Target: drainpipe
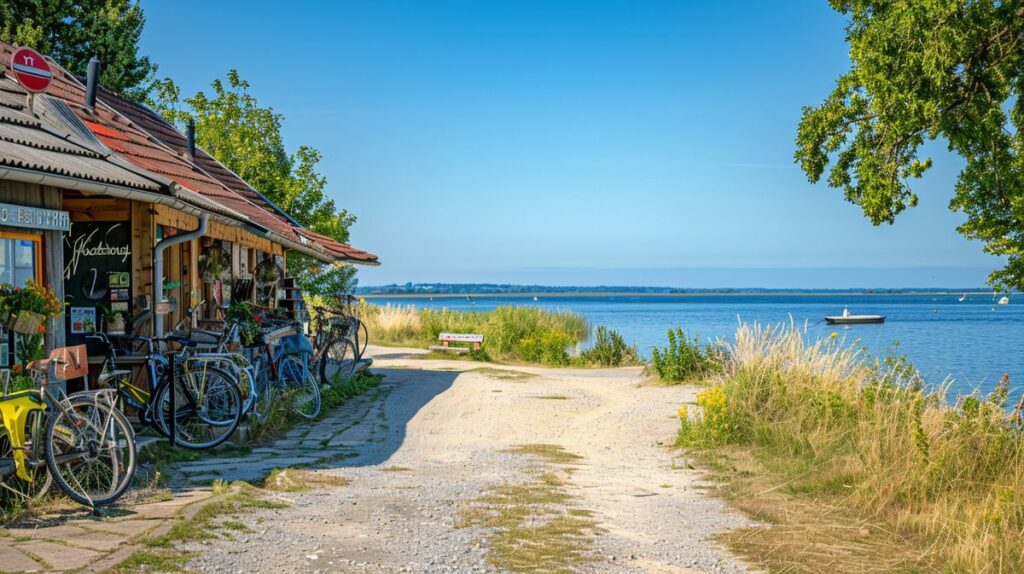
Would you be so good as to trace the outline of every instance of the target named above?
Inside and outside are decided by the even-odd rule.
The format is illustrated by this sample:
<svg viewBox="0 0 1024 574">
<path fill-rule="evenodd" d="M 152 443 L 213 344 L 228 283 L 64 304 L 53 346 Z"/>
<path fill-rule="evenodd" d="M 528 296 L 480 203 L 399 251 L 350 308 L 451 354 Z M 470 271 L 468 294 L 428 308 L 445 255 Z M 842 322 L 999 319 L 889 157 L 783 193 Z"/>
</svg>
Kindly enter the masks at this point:
<svg viewBox="0 0 1024 574">
<path fill-rule="evenodd" d="M 198 227 L 195 231 L 166 238 L 154 246 L 154 305 L 163 301 L 163 251 L 169 247 L 203 236 L 207 232 L 208 213 L 201 213 L 199 217 Z M 155 336 L 162 336 L 164 315 L 154 312 L 154 318 Z"/>
</svg>

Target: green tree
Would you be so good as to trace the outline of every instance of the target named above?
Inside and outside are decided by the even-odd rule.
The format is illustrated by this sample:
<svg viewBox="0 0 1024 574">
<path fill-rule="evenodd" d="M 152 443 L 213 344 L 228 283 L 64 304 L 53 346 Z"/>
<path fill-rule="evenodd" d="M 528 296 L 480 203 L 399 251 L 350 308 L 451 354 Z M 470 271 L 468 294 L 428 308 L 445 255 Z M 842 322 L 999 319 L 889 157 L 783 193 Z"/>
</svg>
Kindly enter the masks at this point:
<svg viewBox="0 0 1024 574">
<path fill-rule="evenodd" d="M 76 75 L 85 76 L 90 58 L 95 55 L 102 61 L 101 81 L 104 86 L 139 101 L 144 98 L 157 67 L 147 57 L 138 55 L 138 43 L 145 21 L 141 5 L 135 0 L 0 0 L 0 39 L 19 45 L 31 47 L 49 56 Z"/>
<path fill-rule="evenodd" d="M 982 240 L 986 252 L 1008 258 L 1005 267 L 990 274 L 989 281 L 998 288 L 1024 288 L 1024 97 L 1024 0 L 829 0 L 832 7 L 849 18 L 846 37 L 850 45 L 851 69 L 839 77 L 836 87 L 820 106 L 804 108 L 797 134 L 795 158 L 812 182 L 818 182 L 831 162 L 826 181 L 829 186 L 843 190 L 846 200 L 858 205 L 875 225 L 894 222 L 896 215 L 919 201 L 910 184 L 932 166 L 932 159 L 921 155 L 920 148 L 928 140 L 941 139 L 967 162 L 956 183 L 950 208 L 964 212 L 968 219 L 957 230 L 968 238 Z"/>
<path fill-rule="evenodd" d="M 287 152 L 281 132 L 283 116 L 269 107 L 262 107 L 249 91 L 250 85 L 234 70 L 230 70 L 225 80 L 217 79 L 211 83 L 212 93 L 200 92 L 182 99 L 180 89 L 170 78 L 155 83 L 148 103 L 171 123 L 195 122 L 196 143 L 305 227 L 342 242 L 348 242 L 350 225 L 355 222 L 355 216 L 338 207 L 324 192 L 328 181 L 316 168 L 322 157 L 317 149 L 301 145 L 293 155 Z M 290 252 L 288 262 L 289 271 L 297 276 L 304 289 L 316 294 L 329 295 L 352 290 L 355 285 L 355 271 L 350 267 L 322 266 L 310 258 Z"/>
</svg>

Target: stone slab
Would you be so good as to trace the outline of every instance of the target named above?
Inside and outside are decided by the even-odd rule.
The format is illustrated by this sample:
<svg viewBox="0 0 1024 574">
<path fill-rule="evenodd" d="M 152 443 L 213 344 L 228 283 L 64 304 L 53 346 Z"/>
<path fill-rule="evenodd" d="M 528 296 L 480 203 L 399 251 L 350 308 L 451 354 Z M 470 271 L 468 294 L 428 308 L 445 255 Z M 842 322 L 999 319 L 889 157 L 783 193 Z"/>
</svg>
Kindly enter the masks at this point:
<svg viewBox="0 0 1024 574">
<path fill-rule="evenodd" d="M 89 530 L 106 532 L 130 537 L 134 537 L 146 533 L 164 522 L 158 519 L 134 519 L 115 522 L 104 520 L 86 520 L 75 522 L 75 525 Z"/>
<path fill-rule="evenodd" d="M 23 552 L 30 553 L 38 557 L 53 569 L 59 571 L 74 570 L 85 566 L 102 555 L 98 552 L 81 548 L 70 549 L 67 545 L 44 541 L 34 540 L 16 545 L 16 547 Z"/>
<path fill-rule="evenodd" d="M 0 571 L 7 573 L 36 572 L 43 571 L 44 567 L 20 551 L 10 544 L 0 543 Z"/>
</svg>

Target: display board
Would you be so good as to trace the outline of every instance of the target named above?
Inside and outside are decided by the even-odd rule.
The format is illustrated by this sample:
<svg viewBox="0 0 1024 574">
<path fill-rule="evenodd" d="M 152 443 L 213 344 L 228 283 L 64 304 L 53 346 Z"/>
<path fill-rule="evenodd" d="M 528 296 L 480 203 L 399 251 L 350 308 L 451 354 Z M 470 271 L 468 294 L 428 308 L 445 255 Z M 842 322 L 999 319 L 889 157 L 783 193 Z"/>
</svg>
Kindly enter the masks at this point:
<svg viewBox="0 0 1024 574">
<path fill-rule="evenodd" d="M 64 281 L 65 299 L 67 303 L 65 320 L 67 345 L 88 344 L 89 354 L 103 354 L 106 350 L 102 344 L 84 337 L 98 329 L 105 329 L 107 313 L 120 312 L 128 323 L 131 317 L 131 222 L 72 222 L 70 232 L 64 237 Z"/>
</svg>

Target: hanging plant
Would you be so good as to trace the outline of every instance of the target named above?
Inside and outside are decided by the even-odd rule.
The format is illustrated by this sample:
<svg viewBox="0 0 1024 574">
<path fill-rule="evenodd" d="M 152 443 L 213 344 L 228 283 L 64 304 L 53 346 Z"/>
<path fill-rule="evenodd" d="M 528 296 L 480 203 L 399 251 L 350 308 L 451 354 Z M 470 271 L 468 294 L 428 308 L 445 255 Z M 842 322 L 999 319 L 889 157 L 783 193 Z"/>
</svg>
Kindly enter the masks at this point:
<svg viewBox="0 0 1024 574">
<path fill-rule="evenodd" d="M 203 252 L 199 257 L 199 270 L 205 282 L 213 282 L 225 279 L 227 271 L 230 265 L 230 259 L 227 253 L 222 249 L 218 247 L 213 247 Z"/>
</svg>

